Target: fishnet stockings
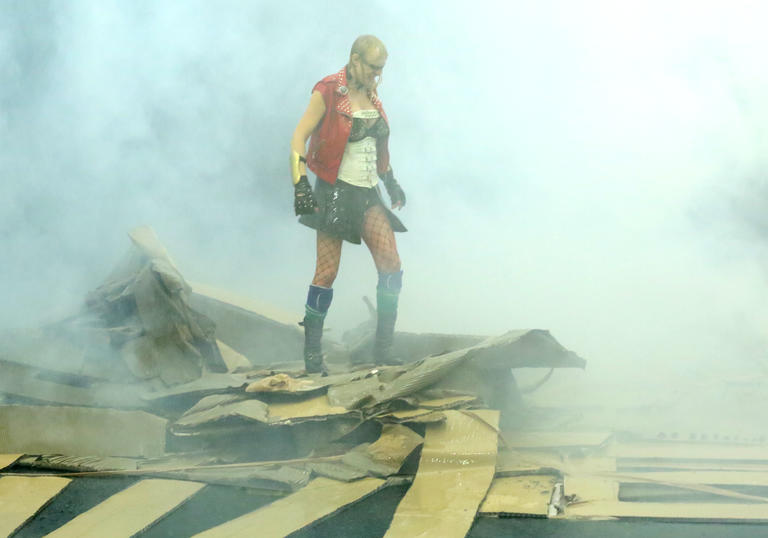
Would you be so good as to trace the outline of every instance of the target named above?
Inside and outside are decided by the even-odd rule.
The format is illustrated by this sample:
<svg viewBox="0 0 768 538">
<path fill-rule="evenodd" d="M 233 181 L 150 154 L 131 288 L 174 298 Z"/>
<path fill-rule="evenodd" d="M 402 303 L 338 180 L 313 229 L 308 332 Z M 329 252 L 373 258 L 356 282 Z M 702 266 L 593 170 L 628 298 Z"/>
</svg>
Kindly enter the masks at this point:
<svg viewBox="0 0 768 538">
<path fill-rule="evenodd" d="M 390 224 L 383 207 L 376 205 L 368 209 L 365 214 L 362 232 L 362 237 L 369 249 L 373 257 L 376 267 L 379 272 L 395 272 L 400 270 L 401 264 L 393 231 Z"/>
<path fill-rule="evenodd" d="M 339 267 L 342 245 L 342 240 L 331 236 L 318 230 L 317 235 L 317 254 L 316 269 L 312 284 L 319 286 L 330 288 L 332 285 L 337 275 Z"/>
</svg>

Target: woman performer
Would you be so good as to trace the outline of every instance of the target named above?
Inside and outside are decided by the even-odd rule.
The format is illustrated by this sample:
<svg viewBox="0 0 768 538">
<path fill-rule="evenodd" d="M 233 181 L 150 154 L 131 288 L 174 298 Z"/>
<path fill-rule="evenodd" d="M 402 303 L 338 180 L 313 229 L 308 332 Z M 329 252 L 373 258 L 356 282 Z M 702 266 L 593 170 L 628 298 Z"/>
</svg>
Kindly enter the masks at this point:
<svg viewBox="0 0 768 538">
<path fill-rule="evenodd" d="M 376 91 L 387 57 L 385 45 L 373 35 L 362 35 L 352 45 L 348 64 L 337 73 L 325 77 L 314 86 L 308 107 L 296 128 L 291 141 L 291 170 L 295 191 L 294 207 L 301 223 L 317 230 L 317 254 L 315 275 L 309 288 L 303 323 L 305 334 L 304 360 L 307 373 L 326 372 L 321 347 L 323 324 L 333 296 L 332 285 L 337 275 L 343 240 L 359 245 L 362 239 L 369 248 L 378 272 L 377 299 L 377 325 L 372 357 L 377 365 L 397 362 L 390 355 L 402 278 L 401 264 L 393 231 L 402 232 L 407 230 L 397 217 L 383 204 L 378 186 L 379 178 L 383 182 L 390 198 L 392 210 L 405 206 L 405 194 L 393 175 L 388 153 L 389 124 Z M 317 175 L 314 193 L 307 179 L 307 167 Z M 309 138 L 309 152 L 305 145 Z"/>
</svg>

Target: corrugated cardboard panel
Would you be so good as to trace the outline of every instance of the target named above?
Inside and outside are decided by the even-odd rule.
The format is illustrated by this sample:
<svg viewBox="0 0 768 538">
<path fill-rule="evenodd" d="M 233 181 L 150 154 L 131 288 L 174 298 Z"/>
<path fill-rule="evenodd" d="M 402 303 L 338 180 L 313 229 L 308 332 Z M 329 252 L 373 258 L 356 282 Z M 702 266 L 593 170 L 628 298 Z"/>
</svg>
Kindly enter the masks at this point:
<svg viewBox="0 0 768 538">
<path fill-rule="evenodd" d="M 55 477 L 37 477 L 7 476 L 0 478 L 0 536 L 8 536 L 36 514 L 40 510 L 69 483 L 70 479 Z"/>
<path fill-rule="evenodd" d="M 397 424 L 384 424 L 379 439 L 373 443 L 360 445 L 349 452 L 343 457 L 342 462 L 347 465 L 364 471 L 374 476 L 385 477 L 397 473 L 407 457 L 423 442 L 423 438 L 408 427 Z"/>
<path fill-rule="evenodd" d="M 297 419 L 306 419 L 314 417 L 323 417 L 348 414 L 349 412 L 346 408 L 339 406 L 334 406 L 330 404 L 327 395 L 322 394 L 317 396 L 296 401 L 275 403 L 270 404 L 268 409 L 269 415 L 269 422 L 274 423 Z"/>
<path fill-rule="evenodd" d="M 186 481 L 151 479 L 141 481 L 109 498 L 93 508 L 81 514 L 47 536 L 58 538 L 78 538 L 129 537 L 146 529 L 169 512 L 176 508 L 204 486 L 204 484 Z"/>
<path fill-rule="evenodd" d="M 160 417 L 141 411 L 128 411 L 82 407 L 69 407 L 8 405 L 0 407 L 0 452 L 22 452 L 34 454 L 51 454 L 144 457 L 160 456 L 164 453 L 167 421 Z"/>
<path fill-rule="evenodd" d="M 497 466 L 497 474 L 505 474 L 510 475 L 536 471 L 543 468 L 557 469 L 563 472 L 612 472 L 616 470 L 616 462 L 614 458 L 598 456 L 567 456 L 556 450 L 529 450 L 501 450 L 498 455 Z"/>
<path fill-rule="evenodd" d="M 621 459 L 617 461 L 617 468 L 624 472 L 632 472 L 637 469 L 649 470 L 647 469 L 673 471 L 733 471 L 756 472 L 768 472 L 768 465 L 766 464 L 721 460 L 706 461 L 686 460 L 687 461 L 660 459 L 653 460 L 643 459 Z"/>
<path fill-rule="evenodd" d="M 619 484 L 615 479 L 605 478 L 600 478 L 588 475 L 569 475 L 564 478 L 564 494 L 568 496 L 575 495 L 577 500 L 582 501 L 618 501 Z"/>
<path fill-rule="evenodd" d="M 519 514 L 546 517 L 548 512 L 554 486 L 558 478 L 552 475 L 528 475 L 524 476 L 495 478 L 489 491 L 479 510 L 480 514 Z"/>
<path fill-rule="evenodd" d="M 515 432 L 504 435 L 506 443 L 509 448 L 536 448 L 559 447 L 595 447 L 603 445 L 611 438 L 612 434 L 605 432 L 559 432 L 555 433 L 547 432 Z"/>
<path fill-rule="evenodd" d="M 674 519 L 689 519 L 705 521 L 730 521 L 734 520 L 755 521 L 768 521 L 768 503 L 758 504 L 712 503 L 661 503 L 639 502 L 597 501 L 571 505 L 566 508 L 566 518 L 586 518 L 629 517 Z"/>
<path fill-rule="evenodd" d="M 430 536 L 445 538 L 465 536 L 471 526 L 478 508 L 488 492 L 495 470 L 498 434 L 496 429 L 500 412 L 492 410 L 479 410 L 469 413 L 445 410 L 446 422 L 428 425 L 417 474 L 411 487 L 399 505 L 386 535 L 392 537 Z"/>
<path fill-rule="evenodd" d="M 638 442 L 634 443 L 617 443 L 606 447 L 604 454 L 618 458 L 643 458 L 648 459 L 657 458 L 687 460 L 698 460 L 703 459 L 714 460 L 718 459 L 729 460 L 743 460 L 768 461 L 768 445 L 764 445 L 700 443 L 694 442 L 689 443 L 679 442 Z"/>
<path fill-rule="evenodd" d="M 208 538 L 261 537 L 282 537 L 299 530 L 317 520 L 332 514 L 344 507 L 369 495 L 384 485 L 385 481 L 377 478 L 367 478 L 353 482 L 340 482 L 325 478 L 316 478 L 306 487 L 289 496 L 274 502 L 260 509 L 203 532 L 195 536 Z"/>
<path fill-rule="evenodd" d="M 679 472 L 657 472 L 635 473 L 623 472 L 617 474 L 617 480 L 623 483 L 634 482 L 647 482 L 651 481 L 668 483 L 691 484 L 743 485 L 760 486 L 768 486 L 768 473 L 762 472 L 695 471 L 683 471 Z"/>
</svg>

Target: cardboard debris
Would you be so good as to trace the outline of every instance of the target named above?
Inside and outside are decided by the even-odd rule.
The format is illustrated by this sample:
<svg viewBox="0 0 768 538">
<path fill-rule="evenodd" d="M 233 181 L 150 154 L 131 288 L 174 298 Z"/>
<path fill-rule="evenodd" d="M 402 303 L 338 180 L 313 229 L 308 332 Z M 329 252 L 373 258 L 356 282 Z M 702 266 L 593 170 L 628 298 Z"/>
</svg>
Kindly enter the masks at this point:
<svg viewBox="0 0 768 538">
<path fill-rule="evenodd" d="M 4 469 L 15 463 L 17 460 L 23 456 L 23 454 L 0 454 L 0 470 Z"/>
<path fill-rule="evenodd" d="M 18 464 L 25 467 L 63 471 L 78 472 L 126 471 L 133 471 L 138 469 L 140 459 L 134 458 L 87 456 L 42 455 L 24 456 L 18 460 Z"/>
<path fill-rule="evenodd" d="M 141 411 L 127 411 L 81 407 L 68 407 L 4 405 L 0 407 L 0 452 L 21 452 L 35 454 L 52 454 L 148 457 L 163 455 L 165 448 L 167 420 Z"/>
<path fill-rule="evenodd" d="M 506 516 L 527 516 L 548 517 L 551 509 L 550 505 L 555 487 L 560 477 L 549 475 L 527 475 L 523 476 L 495 478 L 489 491 L 479 510 L 481 515 Z"/>
<path fill-rule="evenodd" d="M 227 372 L 245 371 L 251 368 L 251 364 L 245 356 L 241 354 L 223 342 L 217 340 L 217 345 L 219 349 L 222 359 L 226 366 Z"/>
<path fill-rule="evenodd" d="M 186 501 L 204 486 L 204 484 L 186 481 L 150 479 L 141 481 L 112 496 L 93 508 L 81 514 L 47 536 L 54 538 L 101 538 L 105 536 L 133 536 L 148 528 L 155 522 Z"/>
<path fill-rule="evenodd" d="M 665 520 L 692 520 L 700 522 L 726 522 L 730 521 L 751 522 L 768 522 L 768 504 L 704 503 L 663 503 L 641 502 L 598 501 L 570 506 L 567 511 L 567 517 L 575 519 L 603 519 L 611 517 L 620 518 L 649 518 Z"/>
<path fill-rule="evenodd" d="M 414 482 L 395 515 L 388 535 L 430 534 L 463 537 L 471 524 L 496 472 L 499 413 L 522 404 L 511 368 L 524 367 L 584 367 L 584 360 L 560 345 L 546 330 L 517 330 L 497 336 L 397 333 L 394 352 L 407 361 L 403 366 L 365 367 L 348 362 L 369 344 L 374 325 L 369 321 L 351 334 L 346 346 L 324 339 L 331 375 L 305 374 L 302 359 L 303 334 L 296 323 L 301 317 L 201 284 L 189 284 L 150 227 L 131 230 L 132 249 L 102 284 L 87 295 L 83 311 L 44 328 L 0 334 L 0 401 L 15 405 L 0 405 L 0 452 L 0 466 L 16 463 L 13 469 L 146 477 L 58 529 L 53 536 L 119 536 L 140 533 L 209 483 L 292 495 L 202 534 L 208 536 L 284 535 L 302 529 L 385 486 L 384 478 L 398 476 L 402 483 Z M 512 435 L 512 454 L 541 452 L 536 458 L 499 461 L 499 477 L 485 504 L 499 514 L 541 514 L 544 493 L 531 485 L 545 479 L 508 475 L 557 463 L 553 477 L 575 472 L 617 471 L 572 463 L 571 444 L 536 448 L 536 442 Z M 41 480 L 37 499 L 26 508 L 27 517 L 54 495 Z M 608 449 L 608 444 L 581 437 L 568 441 L 592 449 Z M 538 497 L 510 504 L 511 492 L 527 490 Z M 411 470 L 421 446 L 421 457 L 415 478 L 398 474 Z M 615 462 L 615 456 L 591 454 Z M 562 502 L 549 504 L 562 511 Z M 426 430 L 426 440 L 416 432 Z"/>
<path fill-rule="evenodd" d="M 191 290 L 150 228 L 142 227 L 129 233 L 134 246 L 124 261 L 102 285 L 90 293 L 86 300 L 87 314 L 96 317 L 105 328 L 133 328 L 125 342 L 113 342 L 121 344 L 125 361 L 132 373 L 139 379 L 158 377 L 169 386 L 189 382 L 200 377 L 204 369 L 215 372 L 226 371 L 227 367 L 222 358 L 214 336 L 215 326 L 212 321 L 192 308 L 189 303 Z"/>
<path fill-rule="evenodd" d="M 71 481 L 66 478 L 52 477 L 0 476 L 0 536 L 9 536 L 21 527 L 37 513 Z"/>
<path fill-rule="evenodd" d="M 406 423 L 429 423 L 442 422 L 446 420 L 446 416 L 442 412 L 434 411 L 427 409 L 415 409 L 398 411 L 380 415 L 376 418 L 383 422 Z"/>
<path fill-rule="evenodd" d="M 30 368 L 69 375 L 88 383 L 119 379 L 118 375 L 123 372 L 113 372 L 114 368 L 110 368 L 117 359 L 114 352 L 109 348 L 109 336 L 106 331 L 88 328 L 72 328 L 64 334 L 60 327 L 50 326 L 45 328 L 8 330 L 0 331 L 0 361 L 19 364 Z"/>
<path fill-rule="evenodd" d="M 558 344 L 546 331 L 511 331 L 498 337 L 490 338 L 474 346 L 450 352 L 439 356 L 426 358 L 421 361 L 401 367 L 383 368 L 376 375 L 341 385 L 335 385 L 329 388 L 328 395 L 333 404 L 349 408 L 370 407 L 394 399 L 409 395 L 431 386 L 446 376 L 464 361 L 469 360 L 482 367 L 491 368 L 508 368 L 533 365 L 583 366 L 584 361 Z M 393 372 L 400 372 L 392 380 L 382 379 L 382 375 L 391 375 Z"/>
<path fill-rule="evenodd" d="M 136 409 L 146 407 L 139 395 L 141 389 L 134 385 L 124 385 L 113 383 L 91 383 L 78 377 L 74 380 L 57 376 L 55 372 L 44 371 L 19 364 L 0 362 L 0 393 L 17 397 L 21 402 L 33 401 L 66 405 L 114 407 Z"/>
<path fill-rule="evenodd" d="M 366 497 L 385 485 L 385 481 L 377 478 L 369 478 L 347 483 L 320 477 L 314 480 L 306 487 L 289 496 L 274 502 L 260 509 L 203 532 L 194 536 L 202 538 L 223 538 L 250 537 L 256 535 L 267 537 L 279 537 L 286 536 L 336 512 L 345 507 Z"/>
<path fill-rule="evenodd" d="M 408 427 L 396 424 L 383 426 L 379 439 L 373 443 L 360 445 L 343 456 L 342 462 L 346 465 L 364 472 L 370 475 L 385 478 L 398 472 L 406 459 L 417 447 L 423 444 L 424 439 Z"/>
<path fill-rule="evenodd" d="M 194 406 L 175 422 L 174 428 L 188 429 L 217 422 L 236 419 L 256 422 L 269 425 L 286 425 L 311 420 L 326 420 L 330 417 L 346 416 L 351 418 L 360 414 L 337 406 L 331 406 L 326 395 L 320 395 L 289 402 L 278 402 L 267 404 L 259 400 L 247 397 L 241 394 L 208 396 L 204 398 Z"/>
<path fill-rule="evenodd" d="M 310 471 L 297 467 L 276 465 L 271 467 L 258 465 L 250 467 L 244 465 L 235 467 L 212 466 L 208 467 L 191 468 L 175 471 L 167 471 L 147 469 L 155 476 L 176 479 L 188 480 L 213 484 L 269 490 L 282 493 L 294 491 L 307 485 L 311 476 Z"/>
<path fill-rule="evenodd" d="M 173 387 L 156 390 L 147 391 L 142 394 L 142 399 L 147 401 L 169 399 L 173 399 L 179 397 L 200 397 L 204 395 L 209 394 L 227 391 L 244 387 L 248 382 L 247 378 L 242 374 L 226 373 L 208 373 L 204 377 L 188 383 L 177 385 Z"/>
<path fill-rule="evenodd" d="M 303 334 L 297 324 L 301 316 L 293 316 L 281 312 L 274 308 L 203 284 L 195 283 L 192 287 L 192 293 L 190 297 L 190 305 L 215 323 L 217 338 L 247 358 L 252 364 L 264 365 L 281 361 L 288 357 L 301 357 L 303 348 Z"/>
<path fill-rule="evenodd" d="M 471 415 L 458 411 L 444 411 L 447 418 L 446 422 L 428 426 L 417 474 L 411 487 L 399 504 L 389 528 L 385 536 L 431 536 L 444 538 L 465 536 L 470 528 L 480 505 L 487 493 L 494 475 L 497 449 L 497 427 L 499 416 L 498 411 L 480 410 Z"/>
</svg>

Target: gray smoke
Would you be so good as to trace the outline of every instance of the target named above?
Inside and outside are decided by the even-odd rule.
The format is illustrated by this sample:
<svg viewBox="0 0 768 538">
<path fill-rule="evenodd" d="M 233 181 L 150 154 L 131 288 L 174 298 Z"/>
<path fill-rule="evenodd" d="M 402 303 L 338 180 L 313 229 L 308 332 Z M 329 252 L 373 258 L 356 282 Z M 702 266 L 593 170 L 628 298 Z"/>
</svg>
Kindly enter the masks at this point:
<svg viewBox="0 0 768 538">
<path fill-rule="evenodd" d="M 548 328 L 564 344 L 591 360 L 591 368 L 632 373 L 638 365 L 661 365 L 659 372 L 688 372 L 728 362 L 750 368 L 764 357 L 768 319 L 765 274 L 765 165 L 768 73 L 763 67 L 765 6 L 747 2 L 712 7 L 654 2 L 631 7 L 607 2 L 480 3 L 422 2 L 408 5 L 377 1 L 363 3 L 106 1 L 8 2 L 0 5 L 0 199 L 2 326 L 31 325 L 71 310 L 106 274 L 127 247 L 126 231 L 137 224 L 152 224 L 186 277 L 256 297 L 299 315 L 313 270 L 314 235 L 294 221 L 287 159 L 289 139 L 316 81 L 344 66 L 352 40 L 360 33 L 375 33 L 388 45 L 389 58 L 380 92 L 392 124 L 391 163 L 410 200 L 401 217 L 411 231 L 398 237 L 405 275 L 399 320 L 403 330 L 496 334 L 510 328 Z M 328 324 L 339 333 L 368 316 L 360 296 L 374 293 L 376 274 L 366 248 L 346 245 Z"/>
</svg>

